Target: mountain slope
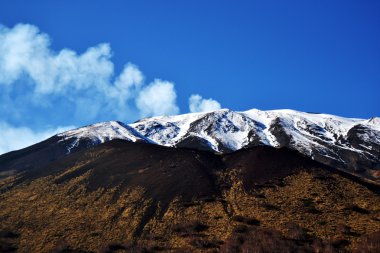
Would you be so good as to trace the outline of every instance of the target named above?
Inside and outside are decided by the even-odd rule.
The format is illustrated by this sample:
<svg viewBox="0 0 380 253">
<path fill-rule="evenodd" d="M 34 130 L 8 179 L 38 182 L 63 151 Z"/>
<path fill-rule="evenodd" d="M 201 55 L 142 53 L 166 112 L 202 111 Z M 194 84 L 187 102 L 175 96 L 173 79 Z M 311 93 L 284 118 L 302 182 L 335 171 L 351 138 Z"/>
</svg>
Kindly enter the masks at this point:
<svg viewBox="0 0 380 253">
<path fill-rule="evenodd" d="M 198 150 L 164 147 L 147 143 L 113 140 L 92 148 L 69 154 L 45 166 L 38 166 L 24 175 L 24 182 L 17 181 L 17 176 L 1 180 L 0 211 L 0 245 L 21 252 L 117 252 L 155 252 L 159 251 L 170 252 L 240 252 L 245 248 L 257 247 L 267 249 L 277 245 L 277 252 L 335 252 L 355 249 L 373 232 L 380 230 L 380 200 L 379 195 L 323 165 L 287 148 L 274 148 L 266 146 L 254 147 L 223 155 Z M 252 243 L 252 236 L 258 240 Z"/>
</svg>

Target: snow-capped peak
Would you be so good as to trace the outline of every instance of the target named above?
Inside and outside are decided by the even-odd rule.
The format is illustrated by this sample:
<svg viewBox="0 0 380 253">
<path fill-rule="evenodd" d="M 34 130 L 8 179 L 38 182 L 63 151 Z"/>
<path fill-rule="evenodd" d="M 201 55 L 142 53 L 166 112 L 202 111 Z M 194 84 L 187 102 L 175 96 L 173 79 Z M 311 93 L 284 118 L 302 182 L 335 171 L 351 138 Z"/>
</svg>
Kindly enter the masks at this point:
<svg viewBox="0 0 380 253">
<path fill-rule="evenodd" d="M 114 139 L 122 139 L 134 142 L 139 141 L 148 142 L 171 147 L 183 147 L 207 150 L 219 153 L 232 152 L 244 148 L 260 145 L 266 145 L 276 147 L 287 147 L 298 151 L 305 155 L 325 164 L 351 172 L 355 172 L 365 169 L 367 178 L 380 173 L 373 173 L 372 169 L 380 165 L 380 119 L 376 117 L 369 119 L 346 118 L 328 114 L 309 113 L 286 109 L 263 111 L 256 109 L 241 112 L 237 112 L 225 109 L 215 111 L 204 113 L 194 113 L 172 116 L 164 116 L 147 118 L 128 125 L 115 121 L 100 123 L 65 132 L 58 135 L 63 140 L 71 142 L 68 151 L 84 142 L 88 145 L 96 145 Z"/>
<path fill-rule="evenodd" d="M 147 140 L 133 128 L 123 123 L 116 121 L 111 121 L 107 122 L 103 122 L 67 131 L 57 135 L 57 136 L 61 138 L 61 141 L 66 141 L 70 143 L 67 148 L 69 154 L 72 149 L 79 146 L 81 142 L 85 142 L 87 146 L 92 146 L 109 141 L 115 139 L 121 139 L 129 141 L 134 142 L 138 141 L 147 142 Z"/>
</svg>

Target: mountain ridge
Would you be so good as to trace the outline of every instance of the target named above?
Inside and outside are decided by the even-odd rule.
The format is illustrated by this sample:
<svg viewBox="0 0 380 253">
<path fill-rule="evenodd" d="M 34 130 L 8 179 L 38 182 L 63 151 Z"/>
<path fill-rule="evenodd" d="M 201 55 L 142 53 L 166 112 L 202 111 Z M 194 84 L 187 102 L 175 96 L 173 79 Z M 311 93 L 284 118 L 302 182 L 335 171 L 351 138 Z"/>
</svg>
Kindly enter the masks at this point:
<svg viewBox="0 0 380 253">
<path fill-rule="evenodd" d="M 113 139 L 121 139 L 133 142 L 143 142 L 172 147 L 183 147 L 209 151 L 222 154 L 233 152 L 241 149 L 258 146 L 285 147 L 295 150 L 321 163 L 361 177 L 380 184 L 380 120 L 377 116 L 369 119 L 346 118 L 327 114 L 306 113 L 287 109 L 266 111 L 255 109 L 242 112 L 237 112 L 227 109 L 217 111 L 198 113 L 193 113 L 171 116 L 161 116 L 142 119 L 131 124 L 127 124 L 117 121 L 102 122 L 58 134 L 52 137 L 57 143 L 50 143 L 50 149 L 54 148 L 59 155 L 64 155 L 107 142 Z M 6 154 L 0 157 L 5 157 L 10 156 Z"/>
</svg>

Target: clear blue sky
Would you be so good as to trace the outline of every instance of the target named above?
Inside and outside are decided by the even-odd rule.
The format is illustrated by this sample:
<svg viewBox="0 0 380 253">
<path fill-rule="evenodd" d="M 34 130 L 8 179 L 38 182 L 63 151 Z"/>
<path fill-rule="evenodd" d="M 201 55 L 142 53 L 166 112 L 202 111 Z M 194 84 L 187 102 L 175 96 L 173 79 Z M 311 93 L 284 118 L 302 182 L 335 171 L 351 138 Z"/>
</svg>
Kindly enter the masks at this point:
<svg viewBox="0 0 380 253">
<path fill-rule="evenodd" d="M 145 77 L 144 88 L 156 78 L 169 81 L 175 85 L 177 112 L 188 113 L 188 99 L 193 94 L 199 94 L 204 98 L 211 98 L 219 102 L 224 109 L 243 110 L 254 108 L 266 110 L 288 108 L 302 111 L 321 112 L 350 117 L 367 118 L 380 115 L 380 1 L 304 1 L 170 1 L 166 0 L 138 1 L 33 1 L 5 0 L 0 2 L 0 24 L 11 30 L 19 23 L 29 24 L 38 28 L 40 33 L 46 34 L 51 42 L 49 49 L 56 54 L 66 47 L 81 56 L 88 48 L 108 42 L 113 53 L 110 60 L 114 65 L 114 80 L 121 73 L 127 61 L 135 64 Z M 37 131 L 52 127 L 72 125 L 78 126 L 103 120 L 118 119 L 129 122 L 144 114 L 133 106 L 134 100 L 129 100 L 128 105 L 123 107 L 130 116 L 124 117 L 106 110 L 102 112 L 104 101 L 97 113 L 81 113 L 72 109 L 80 105 L 87 107 L 88 101 L 100 94 L 81 90 L 59 94 L 53 92 L 35 96 L 34 81 L 21 75 L 9 84 L 0 86 L 3 101 L 0 110 L 1 120 L 10 126 L 18 127 L 25 126 Z M 87 99 L 78 104 L 68 101 L 75 96 L 80 98 L 82 93 Z"/>
</svg>

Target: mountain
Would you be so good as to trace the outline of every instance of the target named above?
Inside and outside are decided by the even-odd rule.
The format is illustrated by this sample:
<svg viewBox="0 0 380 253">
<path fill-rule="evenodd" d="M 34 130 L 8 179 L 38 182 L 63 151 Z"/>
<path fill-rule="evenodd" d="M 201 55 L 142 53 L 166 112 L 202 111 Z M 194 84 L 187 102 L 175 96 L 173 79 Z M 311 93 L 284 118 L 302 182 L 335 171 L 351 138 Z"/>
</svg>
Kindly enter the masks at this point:
<svg viewBox="0 0 380 253">
<path fill-rule="evenodd" d="M 255 109 L 243 112 L 236 112 L 226 109 L 207 113 L 196 113 L 174 116 L 156 117 L 144 119 L 129 125 L 114 121 L 101 123 L 61 133 L 43 142 L 16 153 L 23 153 L 23 159 L 18 160 L 19 164 L 15 164 L 13 157 L 15 153 L 10 153 L 0 157 L 0 169 L 4 175 L 42 163 L 57 159 L 65 155 L 115 139 L 121 139 L 136 142 L 145 142 L 170 147 L 179 147 L 190 148 L 224 154 L 251 147 L 264 145 L 278 148 L 287 147 L 324 164 L 358 176 L 375 183 L 380 183 L 380 118 L 375 117 L 370 119 L 354 119 L 325 114 L 307 113 L 290 110 L 282 110 L 262 111 Z M 49 157 L 48 161 L 40 158 L 38 157 Z"/>
<path fill-rule="evenodd" d="M 61 133 L 27 148 L 0 155 L 0 252 L 234 252 L 380 252 L 380 198 L 379 173 L 380 119 L 349 119 L 331 115 L 300 112 L 289 110 L 233 112 L 227 109 L 211 112 L 149 118 L 128 125 L 115 121 L 99 123 Z"/>
</svg>

